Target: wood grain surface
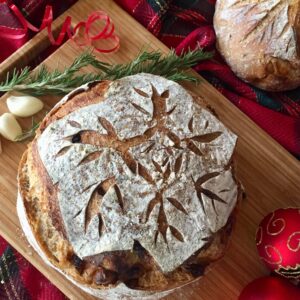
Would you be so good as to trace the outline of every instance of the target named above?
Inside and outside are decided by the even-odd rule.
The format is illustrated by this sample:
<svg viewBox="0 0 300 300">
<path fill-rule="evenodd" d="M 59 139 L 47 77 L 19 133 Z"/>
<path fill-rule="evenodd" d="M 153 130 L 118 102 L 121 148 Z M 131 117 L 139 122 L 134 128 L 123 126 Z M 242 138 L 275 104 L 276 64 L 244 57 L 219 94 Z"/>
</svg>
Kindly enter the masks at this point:
<svg viewBox="0 0 300 300">
<path fill-rule="evenodd" d="M 282 207 L 293 207 L 299 205 L 300 169 L 299 162 L 257 126 L 202 78 L 200 85 L 185 84 L 195 93 L 204 98 L 213 106 L 221 121 L 239 136 L 236 157 L 239 178 L 242 182 L 248 197 L 241 204 L 237 222 L 228 251 L 224 258 L 215 264 L 204 278 L 178 291 L 165 299 L 184 300 L 200 300 L 237 299 L 242 288 L 252 280 L 268 273 L 256 253 L 255 240 L 255 234 L 258 224 L 263 217 L 274 209 Z M 21 231 L 15 208 L 17 191 L 16 180 L 18 162 L 27 144 L 18 144 L 9 142 L 2 139 L 3 152 L 0 157 L 0 234 L 10 243 L 48 278 L 63 292 L 71 299 L 94 299 L 78 289 L 44 263 L 29 246 Z M 139 24 L 113 2 L 109 0 L 97 1 L 97 0 L 80 1 L 69 10 L 68 14 L 72 15 L 75 21 L 85 19 L 88 13 L 96 9 L 101 9 L 109 13 L 114 21 L 121 40 L 121 48 L 117 53 L 105 55 L 98 54 L 99 59 L 116 63 L 129 61 L 145 46 L 167 53 L 168 49 Z M 62 67 L 69 64 L 81 51 L 70 40 L 44 62 L 49 68 Z M 46 105 L 44 112 L 39 114 L 40 119 L 58 99 L 54 97 L 44 97 Z M 4 95 L 0 104 L 0 113 L 7 111 Z M 20 120 L 23 126 L 29 125 L 30 120 Z"/>
</svg>

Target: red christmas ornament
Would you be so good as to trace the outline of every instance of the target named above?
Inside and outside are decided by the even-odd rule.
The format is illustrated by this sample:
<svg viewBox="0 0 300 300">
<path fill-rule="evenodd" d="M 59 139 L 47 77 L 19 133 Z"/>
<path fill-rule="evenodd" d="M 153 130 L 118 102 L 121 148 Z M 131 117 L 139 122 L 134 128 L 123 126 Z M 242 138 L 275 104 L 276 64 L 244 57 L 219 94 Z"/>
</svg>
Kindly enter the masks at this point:
<svg viewBox="0 0 300 300">
<path fill-rule="evenodd" d="M 288 280 L 276 277 L 262 277 L 264 278 L 259 278 L 253 281 L 245 287 L 239 297 L 239 300 L 285 300 L 289 299 L 291 300 L 295 299 L 300 299 L 300 288 L 298 288 L 289 282 Z"/>
<path fill-rule="evenodd" d="M 270 270 L 274 271 L 283 276 L 289 278 L 293 278 L 300 279 L 300 208 L 288 208 L 286 209 L 279 209 L 266 216 L 261 222 L 256 234 L 256 244 L 260 258 L 263 260 Z"/>
</svg>

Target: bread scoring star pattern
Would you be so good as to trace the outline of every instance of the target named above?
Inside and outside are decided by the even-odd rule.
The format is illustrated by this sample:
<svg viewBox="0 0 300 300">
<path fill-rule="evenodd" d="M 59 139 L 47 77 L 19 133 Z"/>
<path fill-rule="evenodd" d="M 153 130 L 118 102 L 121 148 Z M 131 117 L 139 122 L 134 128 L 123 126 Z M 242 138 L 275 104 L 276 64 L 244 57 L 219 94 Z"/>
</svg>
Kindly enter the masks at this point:
<svg viewBox="0 0 300 300">
<path fill-rule="evenodd" d="M 237 138 L 223 126 L 211 113 L 197 105 L 189 94 L 177 84 L 157 76 L 142 74 L 124 78 L 111 84 L 102 102 L 81 108 L 50 125 L 42 134 L 38 142 L 40 156 L 54 184 L 58 184 L 59 190 L 58 199 L 68 237 L 75 251 L 80 258 L 108 251 L 123 250 L 131 250 L 136 239 L 152 255 L 164 272 L 172 271 L 191 255 L 207 243 L 207 237 L 225 225 L 237 199 L 237 187 L 230 168 L 224 169 L 228 166 Z"/>
<path fill-rule="evenodd" d="M 295 24 L 298 17 L 297 8 L 292 8 L 293 4 L 297 2 L 293 1 L 278 0 L 248 1 L 235 0 L 224 2 L 224 6 L 222 14 L 231 14 L 236 24 L 243 21 L 243 25 L 238 29 L 244 31 L 243 38 L 240 42 L 265 45 L 267 49 L 266 53 L 276 57 L 288 60 L 295 59 L 298 57 L 297 50 L 297 32 L 291 24 Z"/>
</svg>

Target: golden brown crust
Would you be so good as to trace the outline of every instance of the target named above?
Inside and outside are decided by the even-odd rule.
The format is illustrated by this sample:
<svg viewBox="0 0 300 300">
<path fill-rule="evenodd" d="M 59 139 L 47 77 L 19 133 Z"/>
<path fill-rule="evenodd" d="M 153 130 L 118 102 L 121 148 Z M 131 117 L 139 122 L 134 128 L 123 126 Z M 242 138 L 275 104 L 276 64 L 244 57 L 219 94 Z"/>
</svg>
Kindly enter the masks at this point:
<svg viewBox="0 0 300 300">
<path fill-rule="evenodd" d="M 174 271 L 164 275 L 154 260 L 140 244 L 135 241 L 133 251 L 117 251 L 99 254 L 82 260 L 75 254 L 67 238 L 57 201 L 57 188 L 52 183 L 40 159 L 37 149 L 37 139 L 45 128 L 54 121 L 81 107 L 102 101 L 109 82 L 101 82 L 86 92 L 82 91 L 71 96 L 68 101 L 56 107 L 44 120 L 34 140 L 29 146 L 27 151 L 23 156 L 19 168 L 19 185 L 27 216 L 33 232 L 41 248 L 46 254 L 50 262 L 80 283 L 89 285 L 96 288 L 100 288 L 105 286 L 114 285 L 118 282 L 123 282 L 129 287 L 135 289 L 159 291 L 176 287 L 202 276 L 207 265 L 223 256 L 228 242 L 229 233 L 235 218 L 235 212 L 233 212 L 226 226 L 213 235 L 206 247 L 201 249 Z M 194 96 L 195 101 L 199 100 Z M 90 139 L 91 135 L 85 138 Z"/>
<path fill-rule="evenodd" d="M 66 102 L 58 106 L 53 108 L 51 111 L 45 118 L 41 124 L 37 133 L 40 134 L 49 124 L 78 109 L 85 106 L 101 102 L 103 99 L 104 94 L 108 87 L 110 82 L 108 81 L 102 81 L 97 84 L 94 83 L 89 85 L 91 87 L 87 91 L 83 88 L 75 91 L 75 92 L 70 94 Z"/>
<path fill-rule="evenodd" d="M 293 89 L 300 85 L 300 59 L 298 50 L 299 46 L 299 23 L 300 11 L 299 0 L 293 1 L 286 1 L 280 0 L 275 3 L 271 1 L 238 1 L 221 0 L 216 3 L 216 11 L 214 17 L 214 27 L 217 38 L 217 48 L 236 75 L 242 79 L 260 88 L 271 91 L 281 91 Z"/>
</svg>

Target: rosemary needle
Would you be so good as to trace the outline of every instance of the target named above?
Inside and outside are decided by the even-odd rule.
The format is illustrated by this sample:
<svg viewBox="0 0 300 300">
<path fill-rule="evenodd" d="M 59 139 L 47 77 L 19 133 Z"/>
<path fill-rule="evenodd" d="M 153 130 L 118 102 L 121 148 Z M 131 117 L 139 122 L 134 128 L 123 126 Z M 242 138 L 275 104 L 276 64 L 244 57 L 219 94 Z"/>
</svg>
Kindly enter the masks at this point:
<svg viewBox="0 0 300 300">
<path fill-rule="evenodd" d="M 86 83 L 97 80 L 113 80 L 127 76 L 143 72 L 162 76 L 175 81 L 179 81 L 183 80 L 197 82 L 197 78 L 185 71 L 201 60 L 212 58 L 212 53 L 203 52 L 201 49 L 197 49 L 178 56 L 172 49 L 165 57 L 161 52 L 157 51 L 148 52 L 146 51 L 141 52 L 138 56 L 129 63 L 121 64 L 110 64 L 100 61 L 90 52 L 85 52 L 76 58 L 71 65 L 61 71 L 57 69 L 53 71 L 49 71 L 43 63 L 36 72 L 31 73 L 29 67 L 26 67 L 20 71 L 15 70 L 10 74 L 8 73 L 5 81 L 0 84 L 0 92 L 17 91 L 21 91 L 28 94 L 35 95 L 63 95 L 68 93 L 77 87 Z M 93 66 L 96 72 L 90 73 L 81 73 L 82 69 L 87 66 Z"/>
</svg>

